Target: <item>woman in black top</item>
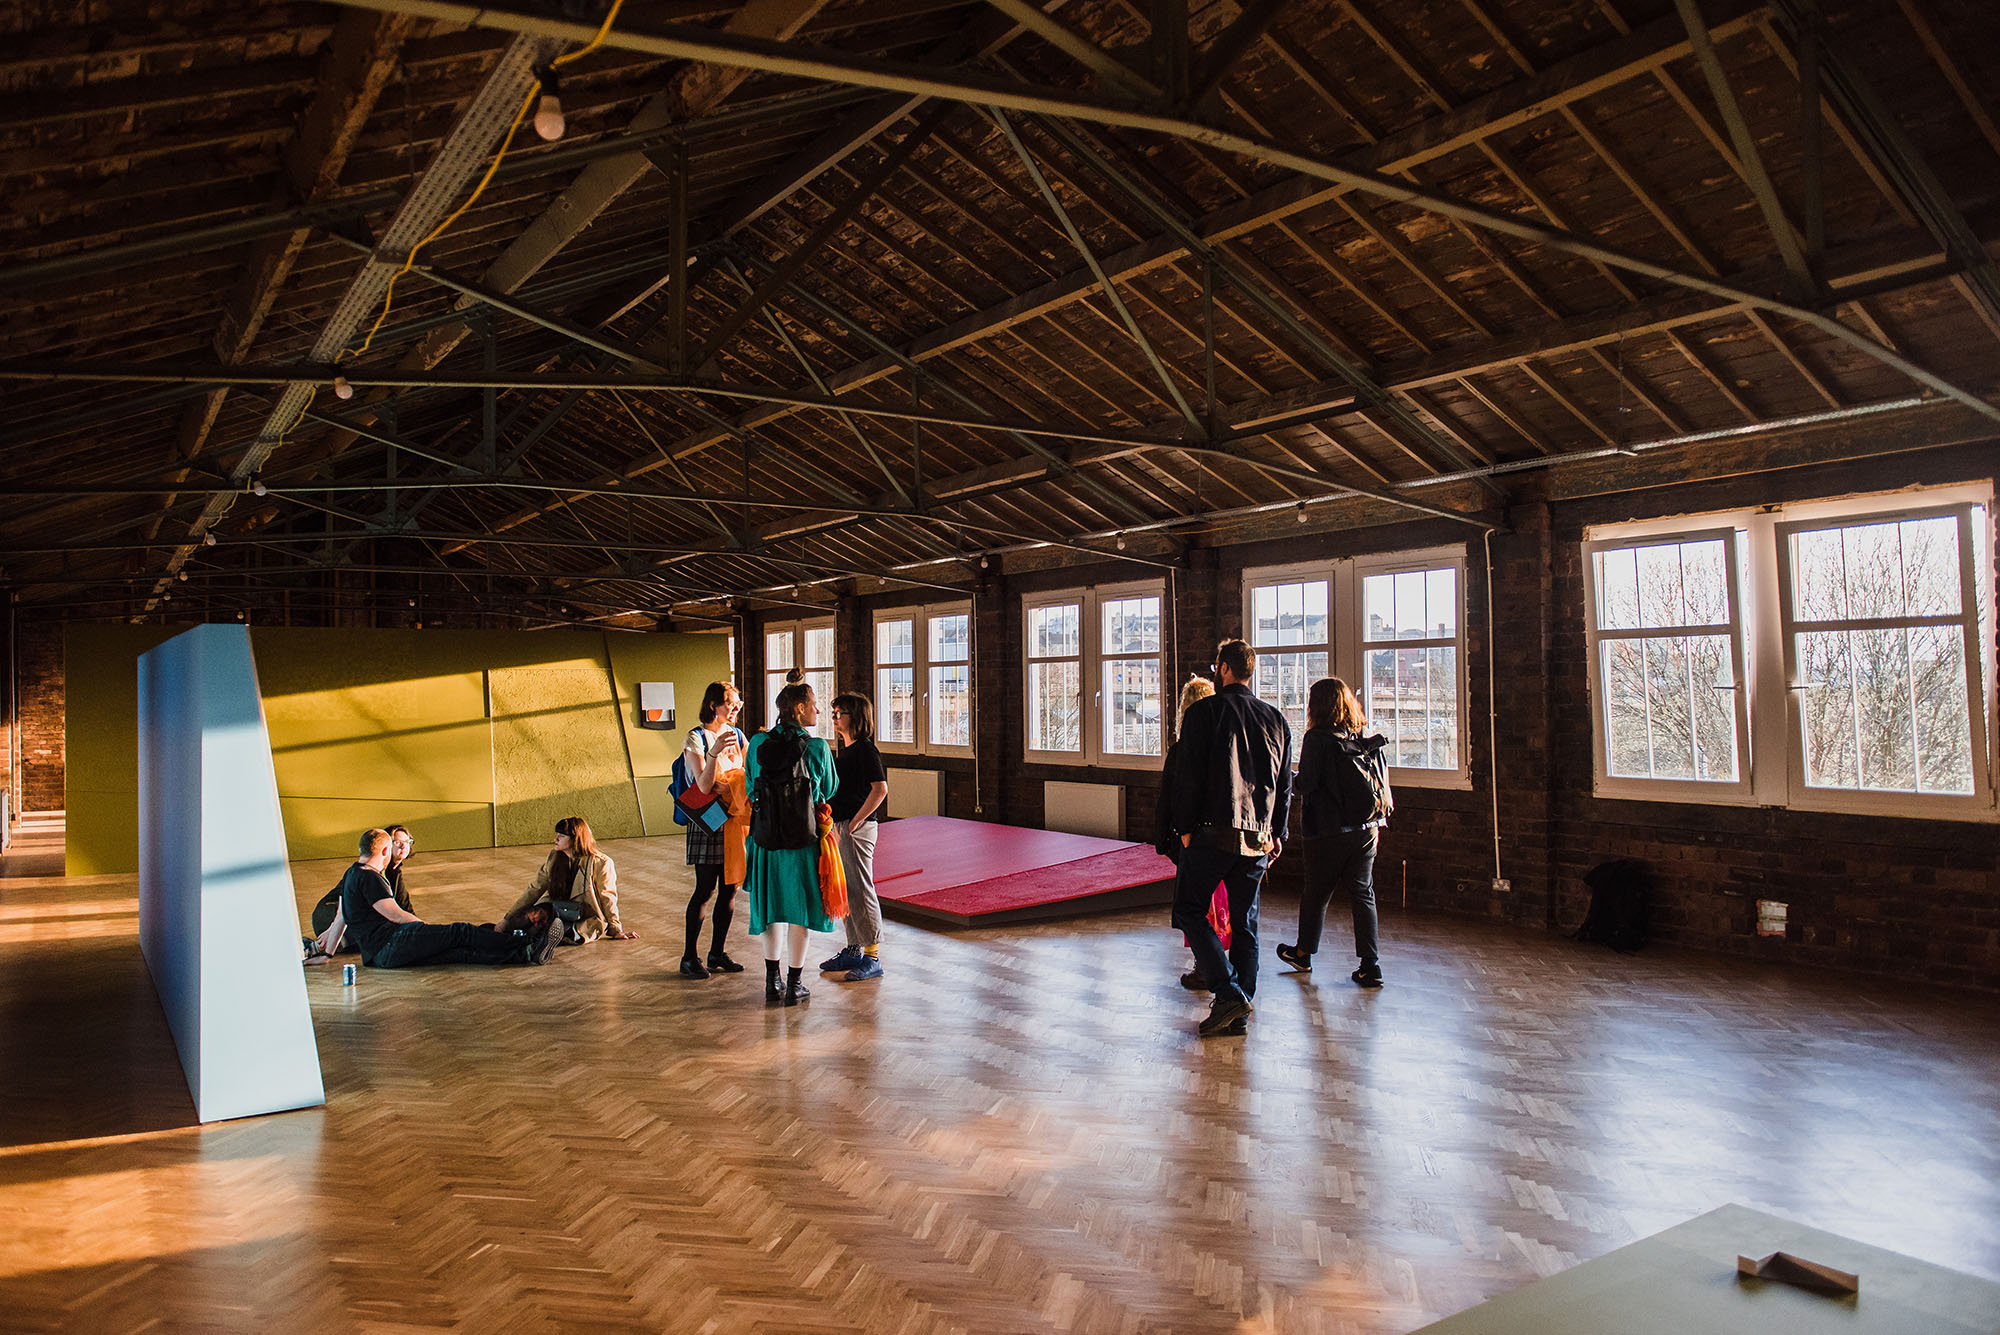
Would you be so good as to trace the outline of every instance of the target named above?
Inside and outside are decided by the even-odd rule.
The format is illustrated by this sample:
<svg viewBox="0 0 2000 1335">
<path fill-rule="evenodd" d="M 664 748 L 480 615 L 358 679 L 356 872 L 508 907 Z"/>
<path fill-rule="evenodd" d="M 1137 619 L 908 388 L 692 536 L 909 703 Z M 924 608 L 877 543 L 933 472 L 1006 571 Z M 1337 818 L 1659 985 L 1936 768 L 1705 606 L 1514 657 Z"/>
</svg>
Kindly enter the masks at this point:
<svg viewBox="0 0 2000 1335">
<path fill-rule="evenodd" d="M 879 978 L 884 974 L 879 958 L 881 919 L 879 899 L 873 880 L 873 854 L 876 841 L 876 816 L 887 797 L 886 771 L 874 740 L 873 706 L 868 696 L 850 692 L 835 696 L 831 708 L 837 748 L 835 762 L 839 782 L 830 806 L 848 894 L 849 912 L 843 921 L 848 944 L 820 967 L 822 972 L 842 975 L 841 981 L 854 982 Z"/>
<path fill-rule="evenodd" d="M 1276 954 L 1296 971 L 1309 972 L 1320 942 L 1325 908 L 1335 889 L 1345 887 L 1350 900 L 1359 966 L 1351 976 L 1355 983 L 1368 989 L 1382 986 L 1377 937 L 1377 912 L 1372 877 L 1382 819 L 1373 819 L 1373 811 L 1344 812 L 1338 795 L 1340 777 L 1387 744 L 1381 736 L 1363 736 L 1369 724 L 1351 688 L 1338 678 L 1315 681 L 1308 695 L 1306 730 L 1295 788 L 1302 798 L 1305 865 L 1298 944 L 1278 944 Z"/>
</svg>

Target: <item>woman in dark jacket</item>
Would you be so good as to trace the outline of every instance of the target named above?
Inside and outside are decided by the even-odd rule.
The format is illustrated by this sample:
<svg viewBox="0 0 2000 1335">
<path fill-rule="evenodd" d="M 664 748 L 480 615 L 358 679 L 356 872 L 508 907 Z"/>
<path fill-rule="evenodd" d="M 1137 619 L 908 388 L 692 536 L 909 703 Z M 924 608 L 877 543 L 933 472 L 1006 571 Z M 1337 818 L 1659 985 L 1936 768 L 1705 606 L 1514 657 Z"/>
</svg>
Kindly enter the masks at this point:
<svg viewBox="0 0 2000 1335">
<path fill-rule="evenodd" d="M 1352 690 L 1338 678 L 1315 681 L 1308 696 L 1307 723 L 1295 788 L 1302 797 L 1305 864 L 1298 943 L 1277 945 L 1277 957 L 1299 972 L 1309 972 L 1320 942 L 1326 905 L 1336 888 L 1345 888 L 1351 903 L 1359 967 L 1350 975 L 1355 983 L 1368 989 L 1382 986 L 1377 943 L 1377 913 L 1372 877 L 1380 829 L 1386 824 L 1386 811 L 1370 801 L 1367 809 L 1344 810 L 1341 793 L 1368 787 L 1354 781 L 1371 766 L 1382 776 L 1381 790 L 1386 808 L 1386 772 L 1375 760 L 1386 742 L 1382 736 L 1363 736 L 1368 723 Z"/>
</svg>

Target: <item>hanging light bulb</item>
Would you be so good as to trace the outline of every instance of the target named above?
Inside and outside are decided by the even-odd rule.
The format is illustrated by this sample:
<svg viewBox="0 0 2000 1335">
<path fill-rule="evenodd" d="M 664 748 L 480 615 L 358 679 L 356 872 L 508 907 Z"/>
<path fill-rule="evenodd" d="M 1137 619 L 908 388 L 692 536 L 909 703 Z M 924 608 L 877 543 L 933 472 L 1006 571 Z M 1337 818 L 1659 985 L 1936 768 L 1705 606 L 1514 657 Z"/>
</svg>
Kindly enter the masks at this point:
<svg viewBox="0 0 2000 1335">
<path fill-rule="evenodd" d="M 1296 519 L 1298 523 L 1303 524 L 1307 522 L 1307 511 L 1305 503 L 1301 500 L 1296 507 Z"/>
<path fill-rule="evenodd" d="M 345 376 L 336 376 L 333 381 L 332 388 L 336 397 L 343 401 L 352 399 L 354 395 L 354 388 Z"/>
<path fill-rule="evenodd" d="M 264 497 L 269 493 L 265 483 L 259 478 L 252 480 L 250 489 L 253 494 L 260 498 Z"/>
<path fill-rule="evenodd" d="M 559 93 L 558 79 L 552 69 L 539 70 L 540 95 L 533 121 L 535 131 L 543 141 L 555 141 L 562 137 L 566 129 L 566 122 Z"/>
<path fill-rule="evenodd" d="M 1121 531 L 1116 537 L 1116 546 L 1118 550 L 1125 550 L 1127 546 L 1126 540 L 1124 535 Z"/>
<path fill-rule="evenodd" d="M 182 582 L 186 582 L 188 578 L 188 574 L 185 570 L 177 571 L 176 578 Z"/>
<path fill-rule="evenodd" d="M 203 533 L 203 542 L 205 546 L 212 547 L 216 545 L 217 539 L 212 531 Z"/>
</svg>

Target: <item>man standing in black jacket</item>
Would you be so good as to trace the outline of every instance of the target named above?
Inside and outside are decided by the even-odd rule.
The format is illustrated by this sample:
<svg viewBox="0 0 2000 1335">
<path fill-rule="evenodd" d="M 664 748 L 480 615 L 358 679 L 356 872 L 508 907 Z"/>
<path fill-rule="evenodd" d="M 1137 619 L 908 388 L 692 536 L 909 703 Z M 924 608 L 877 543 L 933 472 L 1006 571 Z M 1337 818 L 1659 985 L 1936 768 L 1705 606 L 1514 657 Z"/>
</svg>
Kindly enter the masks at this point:
<svg viewBox="0 0 2000 1335">
<path fill-rule="evenodd" d="M 1176 784 L 1166 795 L 1182 845 L 1173 910 L 1173 925 L 1185 933 L 1214 995 L 1211 1011 L 1198 1027 L 1202 1037 L 1244 1033 L 1256 986 L 1258 901 L 1264 874 L 1280 854 L 1287 833 L 1292 777 L 1291 728 L 1281 712 L 1252 694 L 1255 652 L 1240 638 L 1219 646 L 1215 666 L 1218 693 L 1191 706 L 1182 718 Z M 1218 881 L 1225 886 L 1231 917 L 1231 944 L 1226 954 L 1206 914 Z"/>
</svg>

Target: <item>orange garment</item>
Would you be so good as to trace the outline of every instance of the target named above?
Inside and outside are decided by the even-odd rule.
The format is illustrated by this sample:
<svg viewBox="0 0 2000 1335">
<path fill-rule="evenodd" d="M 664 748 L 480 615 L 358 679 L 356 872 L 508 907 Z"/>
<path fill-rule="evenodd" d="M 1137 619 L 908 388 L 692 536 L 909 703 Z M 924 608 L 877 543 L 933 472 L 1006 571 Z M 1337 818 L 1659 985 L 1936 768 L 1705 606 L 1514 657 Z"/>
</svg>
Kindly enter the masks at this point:
<svg viewBox="0 0 2000 1335">
<path fill-rule="evenodd" d="M 729 885 L 743 885 L 747 872 L 746 842 L 751 818 L 751 804 L 747 790 L 745 769 L 736 765 L 718 775 L 715 786 L 718 801 L 722 802 L 728 817 L 722 830 L 724 855 L 723 868 L 723 883 Z"/>
</svg>

